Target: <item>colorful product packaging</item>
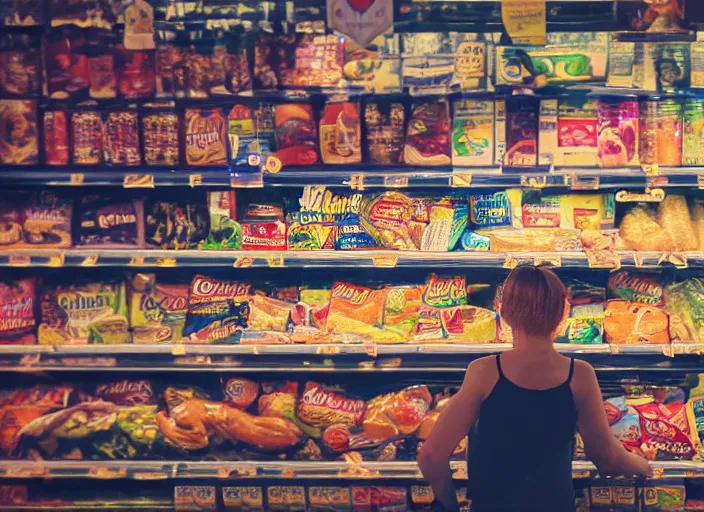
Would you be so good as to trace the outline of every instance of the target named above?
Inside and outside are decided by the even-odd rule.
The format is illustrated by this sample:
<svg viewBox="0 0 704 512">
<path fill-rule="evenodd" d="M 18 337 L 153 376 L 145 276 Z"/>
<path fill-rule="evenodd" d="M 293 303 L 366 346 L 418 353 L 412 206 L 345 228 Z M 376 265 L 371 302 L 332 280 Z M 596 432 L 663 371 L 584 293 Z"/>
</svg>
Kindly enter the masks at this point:
<svg viewBox="0 0 704 512">
<path fill-rule="evenodd" d="M 248 154 L 258 153 L 258 144 L 254 116 L 251 109 L 243 105 L 234 105 L 228 115 L 228 135 L 230 151 L 230 162 L 235 165 L 246 165 L 248 162 Z"/>
<path fill-rule="evenodd" d="M 303 486 L 269 486 L 267 489 L 267 510 L 274 511 L 280 511 L 305 512 L 307 509 L 305 489 Z"/>
<path fill-rule="evenodd" d="M 341 486 L 312 486 L 308 488 L 308 499 L 309 511 L 314 512 L 348 512 L 352 510 L 351 491 L 349 487 Z"/>
<path fill-rule="evenodd" d="M 69 129 L 68 116 L 65 110 L 44 110 L 43 126 L 44 148 L 44 163 L 48 165 L 68 165 L 70 156 Z"/>
<path fill-rule="evenodd" d="M 454 109 L 452 139 L 452 163 L 456 166 L 491 166 L 494 162 L 494 123 L 495 119 L 494 102 L 490 100 L 459 100 L 454 103 Z"/>
<path fill-rule="evenodd" d="M 0 132 L 0 163 L 7 165 L 32 165 L 38 163 L 38 154 L 39 142 L 38 138 L 37 105 L 36 100 L 0 100 L 0 124 L 3 128 Z"/>
<path fill-rule="evenodd" d="M 126 200 L 118 197 L 112 198 L 93 194 L 82 196 L 75 205 L 76 224 L 74 228 L 74 242 L 80 246 L 94 246 L 106 248 L 133 247 L 143 247 L 145 242 L 144 235 L 144 214 L 142 200 Z"/>
<path fill-rule="evenodd" d="M 394 339 L 398 338 L 379 329 L 383 323 L 383 317 L 387 296 L 389 292 L 388 288 L 375 289 L 343 282 L 337 282 L 333 285 L 326 322 L 325 331 L 345 335 L 351 335 L 376 341 L 383 341 L 383 337 L 390 336 Z"/>
<path fill-rule="evenodd" d="M 538 144 L 539 151 L 538 158 L 538 165 L 543 166 L 551 166 L 555 164 L 558 151 L 558 133 L 557 129 L 558 123 L 558 99 L 544 99 L 540 101 Z"/>
<path fill-rule="evenodd" d="M 704 165 L 704 100 L 697 98 L 689 98 L 684 102 L 683 117 L 683 128 L 682 161 L 682 165 Z"/>
<path fill-rule="evenodd" d="M 640 102 L 639 135 L 639 157 L 641 165 L 656 165 L 677 166 L 682 165 L 682 145 L 683 141 L 682 126 L 682 105 L 679 101 L 671 99 L 647 100 Z"/>
<path fill-rule="evenodd" d="M 242 227 L 236 220 L 236 194 L 234 190 L 227 191 L 209 191 L 207 197 L 210 222 L 210 231 L 204 245 L 206 249 L 242 249 Z"/>
<path fill-rule="evenodd" d="M 50 345 L 73 344 L 122 344 L 131 342 L 127 314 L 126 291 L 124 282 L 95 282 L 93 283 L 62 286 L 45 290 L 41 297 L 42 322 L 38 329 L 38 339 L 40 344 Z"/>
<path fill-rule="evenodd" d="M 263 489 L 259 486 L 226 486 L 222 488 L 222 496 L 225 509 L 230 512 L 264 512 Z"/>
<path fill-rule="evenodd" d="M 317 148 L 319 147 L 317 129 L 311 105 L 305 104 L 281 104 L 275 106 L 275 128 L 277 144 L 277 150 L 275 155 L 281 162 L 284 167 L 291 165 L 312 165 L 318 163 L 319 157 Z"/>
<path fill-rule="evenodd" d="M 506 153 L 503 160 L 503 164 L 510 167 L 538 166 L 538 129 L 539 103 L 528 98 L 522 97 L 509 99 L 507 103 L 506 128 Z"/>
<path fill-rule="evenodd" d="M 15 203 L 0 204 L 0 224 L 3 228 L 0 238 L 0 247 L 7 249 L 12 248 L 71 248 L 72 218 L 72 202 L 51 192 L 41 192 L 31 195 L 27 200 L 19 200 Z"/>
<path fill-rule="evenodd" d="M 21 280 L 0 282 L 0 345 L 10 344 L 24 345 L 37 343 L 35 332 L 38 318 L 37 296 L 38 280 L 34 278 L 26 278 Z"/>
<path fill-rule="evenodd" d="M 242 249 L 247 250 L 286 250 L 287 244 L 287 226 L 284 220 L 282 207 L 268 204 L 250 204 L 247 209 L 245 216 L 241 223 L 242 227 Z"/>
<path fill-rule="evenodd" d="M 115 111 L 107 114 L 104 124 L 104 143 L 103 150 L 105 164 L 114 165 L 136 166 L 141 164 L 138 115 L 136 111 Z"/>
<path fill-rule="evenodd" d="M 595 101 L 582 99 L 573 103 L 568 100 L 560 101 L 558 112 L 558 146 L 555 164 L 563 166 L 597 167 L 597 106 Z"/>
<path fill-rule="evenodd" d="M 413 105 L 411 116 L 409 121 L 404 149 L 404 162 L 409 165 L 427 165 L 434 166 L 449 165 L 451 160 L 450 118 L 449 107 L 445 100 L 431 102 L 420 102 Z"/>
<path fill-rule="evenodd" d="M 378 245 L 389 248 L 409 250 L 417 249 L 413 242 L 410 230 L 410 222 L 413 215 L 413 204 L 410 198 L 404 194 L 397 192 L 387 192 L 362 198 L 359 211 L 359 220 L 365 231 L 371 235 Z"/>
<path fill-rule="evenodd" d="M 220 108 L 211 109 L 186 109 L 185 116 L 185 135 L 186 161 L 187 165 L 198 166 L 223 165 L 227 164 L 227 155 L 226 122 Z"/>
<path fill-rule="evenodd" d="M 352 102 L 326 104 L 320 123 L 320 142 L 322 161 L 327 164 L 349 164 L 361 162 L 361 135 L 360 104 Z"/>
<path fill-rule="evenodd" d="M 100 112 L 91 110 L 80 110 L 73 113 L 71 119 L 71 137 L 73 149 L 73 163 L 80 165 L 97 165 L 103 163 L 103 137 L 104 129 L 102 116 Z"/>
<path fill-rule="evenodd" d="M 160 165 L 171 166 L 179 165 L 180 159 L 180 154 L 179 137 L 180 127 L 178 115 L 170 112 L 152 112 L 145 114 L 142 118 L 142 132 L 144 147 L 145 164 L 149 166 L 156 166 Z"/>
<path fill-rule="evenodd" d="M 189 284 L 166 284 L 158 282 L 154 274 L 139 274 L 132 275 L 129 281 L 128 298 L 130 324 L 132 328 L 133 343 L 177 343 L 182 340 L 188 306 Z"/>
<path fill-rule="evenodd" d="M 602 98 L 599 102 L 597 107 L 598 123 L 597 152 L 599 167 L 614 167 L 638 165 L 638 152 L 639 130 L 638 123 L 639 107 L 637 101 L 607 101 Z"/>
<path fill-rule="evenodd" d="M 371 102 L 366 104 L 364 109 L 366 133 L 366 145 L 369 163 L 391 165 L 401 163 L 405 137 L 405 110 L 402 103 L 394 103 Z"/>
<path fill-rule="evenodd" d="M 163 249 L 196 249 L 202 247 L 209 232 L 209 219 L 207 209 L 204 203 L 193 203 L 178 200 L 174 201 L 158 201 L 148 202 L 145 206 L 145 237 L 147 245 Z"/>
</svg>

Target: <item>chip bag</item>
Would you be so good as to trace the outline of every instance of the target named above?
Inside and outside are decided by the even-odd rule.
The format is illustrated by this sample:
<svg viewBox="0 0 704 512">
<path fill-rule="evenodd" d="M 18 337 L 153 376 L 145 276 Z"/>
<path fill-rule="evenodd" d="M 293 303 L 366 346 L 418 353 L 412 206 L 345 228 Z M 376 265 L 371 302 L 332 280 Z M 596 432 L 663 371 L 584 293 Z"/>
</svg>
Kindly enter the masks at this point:
<svg viewBox="0 0 704 512">
<path fill-rule="evenodd" d="M 35 331 L 37 324 L 37 278 L 28 278 L 9 282 L 0 282 L 0 344 L 33 344 L 37 341 Z"/>
<path fill-rule="evenodd" d="M 173 343 L 182 341 L 188 303 L 189 284 L 169 284 L 157 283 L 155 274 L 140 274 L 132 275 L 129 284 L 129 306 L 130 320 L 133 330 L 133 343 Z"/>
</svg>

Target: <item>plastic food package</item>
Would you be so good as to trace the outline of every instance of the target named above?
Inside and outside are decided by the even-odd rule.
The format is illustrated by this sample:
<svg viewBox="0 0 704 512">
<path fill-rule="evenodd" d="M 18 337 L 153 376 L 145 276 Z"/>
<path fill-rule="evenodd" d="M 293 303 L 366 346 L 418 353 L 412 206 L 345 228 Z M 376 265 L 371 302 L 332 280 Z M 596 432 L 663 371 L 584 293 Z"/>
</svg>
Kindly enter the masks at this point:
<svg viewBox="0 0 704 512">
<path fill-rule="evenodd" d="M 319 162 L 318 149 L 318 133 L 311 105 L 303 104 L 281 104 L 275 106 L 275 125 L 277 148 L 275 155 L 281 162 L 284 167 L 291 165 L 313 165 Z"/>
<path fill-rule="evenodd" d="M 223 165 L 228 161 L 227 155 L 226 124 L 221 108 L 211 109 L 186 109 L 185 116 L 185 142 L 186 164 L 196 166 Z"/>
<path fill-rule="evenodd" d="M 0 204 L 0 247 L 7 249 L 12 248 L 71 248 L 71 238 L 72 206 L 71 202 L 57 196 L 51 192 L 41 192 L 31 196 L 23 202 Z"/>
<path fill-rule="evenodd" d="M 182 340 L 188 304 L 189 284 L 170 284 L 158 283 L 154 274 L 140 274 L 132 275 L 129 284 L 129 295 L 128 299 L 130 324 L 132 328 L 133 343 L 176 343 Z"/>
<path fill-rule="evenodd" d="M 81 165 L 97 165 L 103 163 L 103 139 L 104 127 L 101 113 L 93 110 L 80 110 L 73 113 L 71 119 L 71 127 L 73 151 L 73 163 Z"/>
<path fill-rule="evenodd" d="M 704 282 L 699 278 L 690 278 L 678 283 L 667 286 L 665 310 L 670 315 L 670 332 L 673 342 L 695 342 L 704 338 L 704 312 L 702 308 L 704 304 Z"/>
<path fill-rule="evenodd" d="M 250 380 L 242 378 L 230 378 L 224 383 L 223 390 L 228 401 L 240 409 L 244 410 L 250 407 L 257 399 L 259 395 L 259 384 Z"/>
<path fill-rule="evenodd" d="M 320 142 L 322 161 L 327 164 L 349 164 L 361 162 L 361 135 L 360 104 L 352 102 L 326 104 L 320 123 Z"/>
<path fill-rule="evenodd" d="M 405 109 L 401 103 L 387 103 L 376 102 L 365 104 L 366 145 L 370 163 L 391 165 L 400 163 L 402 159 L 405 133 Z"/>
<path fill-rule="evenodd" d="M 368 403 L 362 424 L 364 432 L 374 439 L 387 439 L 400 435 L 408 435 L 414 433 L 420 426 L 424 418 L 429 411 L 433 400 L 427 386 L 413 386 L 404 389 L 397 393 L 392 393 L 374 398 Z"/>
<path fill-rule="evenodd" d="M 89 94 L 91 98 L 98 99 L 117 98 L 117 73 L 114 46 L 111 40 L 113 33 L 106 40 L 94 39 L 89 42 L 88 51 L 88 65 L 90 73 L 89 80 Z"/>
<path fill-rule="evenodd" d="M 646 206 L 639 205 L 635 207 L 624 216 L 619 227 L 620 237 L 623 241 L 626 249 L 641 251 L 670 251 L 672 246 L 672 240 L 670 234 L 661 227 L 658 223 L 655 215 L 650 208 Z"/>
<path fill-rule="evenodd" d="M 136 111 L 119 111 L 108 113 L 104 124 L 104 145 L 103 149 L 105 162 L 110 165 L 117 165 L 136 166 L 141 164 L 141 159 L 139 139 L 139 128 L 138 115 Z"/>
<path fill-rule="evenodd" d="M 675 406 L 652 402 L 646 404 L 633 406 L 639 414 L 643 439 L 642 449 L 646 457 L 652 460 L 691 460 L 695 453 L 694 445 L 687 433 L 677 426 L 677 416 L 676 411 L 681 411 L 683 405 Z M 684 428 L 687 424 L 686 417 L 681 417 L 680 425 Z"/>
<path fill-rule="evenodd" d="M 142 118 L 142 132 L 144 148 L 145 163 L 150 166 L 162 165 L 173 166 L 178 165 L 180 160 L 179 135 L 179 118 L 177 114 L 166 112 L 156 112 L 145 114 Z"/>
<path fill-rule="evenodd" d="M 287 242 L 287 227 L 283 217 L 283 210 L 280 206 L 268 204 L 249 204 L 245 216 L 242 222 L 242 248 L 246 250 L 285 250 Z"/>
<path fill-rule="evenodd" d="M 409 197 L 399 192 L 386 192 L 363 198 L 359 209 L 359 219 L 366 232 L 372 236 L 378 245 L 388 248 L 407 250 L 417 249 L 412 240 L 410 230 L 410 222 L 413 215 L 413 203 Z"/>
<path fill-rule="evenodd" d="M 38 137 L 37 102 L 33 100 L 0 100 L 0 124 L 3 128 L 0 132 L 0 163 L 7 165 L 30 165 L 38 163 L 38 150 L 39 144 Z"/>
<path fill-rule="evenodd" d="M 658 223 L 664 231 L 668 233 L 672 241 L 672 251 L 690 251 L 697 250 L 698 246 L 696 235 L 692 227 L 691 219 L 688 208 L 686 198 L 680 195 L 667 195 L 658 207 Z"/>
<path fill-rule="evenodd" d="M 63 110 L 44 110 L 43 126 L 44 148 L 44 162 L 48 165 L 67 165 L 69 162 L 70 145 L 69 140 L 69 126 L 67 113 Z"/>
<path fill-rule="evenodd" d="M 82 98 L 88 96 L 90 80 L 90 68 L 84 39 L 74 34 L 67 35 L 63 33 L 52 31 L 44 46 L 44 63 L 46 79 L 46 86 L 49 97 L 55 99 Z"/>
<path fill-rule="evenodd" d="M 404 341 L 409 340 L 412 334 L 415 332 L 418 320 L 419 311 L 422 304 L 421 300 L 423 291 L 421 286 L 400 286 L 390 287 L 387 296 L 384 310 L 383 323 L 384 329 L 390 332 L 397 332 Z"/>
<path fill-rule="evenodd" d="M 639 109 L 637 101 L 625 101 L 613 103 L 604 101 L 599 101 L 597 109 L 598 117 L 598 162 L 600 167 L 638 166 L 639 125 L 638 121 Z"/>
<path fill-rule="evenodd" d="M 107 248 L 134 247 L 144 247 L 144 215 L 142 201 L 107 197 L 94 194 L 81 196 L 75 207 L 76 224 L 74 228 L 74 238 L 76 245 L 85 246 L 95 246 Z"/>
<path fill-rule="evenodd" d="M 0 41 L 0 92 L 7 95 L 28 96 L 40 93 L 41 89 L 41 83 L 40 64 L 41 58 L 37 42 L 29 36 L 24 34 L 9 34 L 5 33 Z"/>
<path fill-rule="evenodd" d="M 223 281 L 200 275 L 196 275 L 192 280 L 189 291 L 188 306 L 184 335 L 187 343 L 226 343 L 237 342 L 250 317 L 250 307 L 248 301 L 250 285 L 242 283 L 229 281 Z"/>
<path fill-rule="evenodd" d="M 605 288 L 596 286 L 576 280 L 570 280 L 565 283 L 568 291 L 567 311 L 568 315 L 561 331 L 557 333 L 555 341 L 559 343 L 568 343 L 587 344 L 602 343 L 606 292 Z"/>
<path fill-rule="evenodd" d="M 38 317 L 37 291 L 38 283 L 36 278 L 26 278 L 14 281 L 0 282 L 0 345 L 7 344 L 15 344 L 20 345 L 33 344 L 37 341 L 35 333 Z"/>
<path fill-rule="evenodd" d="M 367 405 L 364 400 L 348 397 L 340 390 L 333 387 L 327 387 L 321 384 L 313 382 L 307 382 L 296 406 L 296 415 L 299 420 L 312 427 L 328 427 L 332 425 L 341 424 L 352 426 L 359 425 L 364 417 Z"/>
<path fill-rule="evenodd" d="M 581 231 L 576 229 L 542 228 L 510 230 L 484 230 L 476 231 L 477 234 L 488 238 L 489 245 L 492 252 L 515 252 L 519 251 L 538 252 L 573 252 L 582 250 L 581 241 Z"/>
<path fill-rule="evenodd" d="M 95 390 L 95 395 L 100 398 L 120 406 L 155 405 L 157 400 L 151 384 L 148 380 L 127 380 L 98 384 Z"/>
<path fill-rule="evenodd" d="M 156 201 L 145 205 L 145 238 L 148 245 L 165 249 L 194 249 L 201 248 L 209 232 L 209 226 L 207 209 L 204 204 L 185 203 L 181 201 Z"/>
<path fill-rule="evenodd" d="M 504 166 L 538 166 L 538 123 L 539 103 L 522 97 L 519 101 L 515 99 L 507 101 L 506 134 L 506 152 L 503 159 Z"/>
<path fill-rule="evenodd" d="M 257 132 L 254 115 L 251 109 L 244 105 L 237 104 L 233 106 L 228 115 L 228 135 L 230 150 L 230 162 L 235 165 L 246 165 L 248 162 L 248 155 L 258 153 L 259 146 L 257 136 Z"/>
<path fill-rule="evenodd" d="M 384 309 L 389 289 L 374 289 L 342 282 L 336 282 L 333 286 L 327 316 L 325 330 L 328 332 L 378 341 L 384 341 L 384 332 L 379 328 L 382 326 Z"/>
<path fill-rule="evenodd" d="M 597 163 L 597 106 L 595 101 L 581 98 L 576 104 L 561 100 L 558 109 L 558 144 L 556 160 L 556 165 L 568 166 L 575 165 L 590 167 L 595 167 Z"/>
<path fill-rule="evenodd" d="M 123 98 L 130 99 L 134 99 L 147 98 L 153 95 L 155 91 L 155 77 L 154 54 L 154 50 L 129 50 L 120 45 L 117 49 L 118 61 L 117 69 L 118 91 Z"/>
<path fill-rule="evenodd" d="M 119 344 L 131 342 L 127 315 L 126 292 L 124 282 L 98 282 L 82 285 L 59 286 L 42 292 L 41 303 L 42 321 L 38 330 L 39 343 L 48 345 L 73 344 Z"/>
<path fill-rule="evenodd" d="M 444 101 L 426 102 L 414 104 L 407 130 L 404 151 L 404 162 L 409 165 L 429 165 L 433 166 L 450 165 L 451 159 L 450 117 L 448 104 Z"/>
<path fill-rule="evenodd" d="M 235 191 L 222 191 L 208 192 L 208 207 L 210 222 L 210 232 L 204 246 L 207 249 L 241 249 L 242 245 L 242 227 L 236 220 L 236 196 Z"/>
</svg>

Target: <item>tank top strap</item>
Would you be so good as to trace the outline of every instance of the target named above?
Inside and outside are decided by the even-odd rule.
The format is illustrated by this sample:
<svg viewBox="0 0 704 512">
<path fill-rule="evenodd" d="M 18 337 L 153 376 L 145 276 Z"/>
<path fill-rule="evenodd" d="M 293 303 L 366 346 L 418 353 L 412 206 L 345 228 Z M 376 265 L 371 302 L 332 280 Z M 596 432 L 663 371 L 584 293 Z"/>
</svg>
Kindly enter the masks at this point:
<svg viewBox="0 0 704 512">
<path fill-rule="evenodd" d="M 500 380 L 501 379 L 505 379 L 502 369 L 500 357 L 500 354 L 496 356 L 496 360 L 497 368 Z"/>
<path fill-rule="evenodd" d="M 571 358 L 570 367 L 568 378 L 566 382 L 567 385 L 571 384 L 571 383 L 573 376 L 575 363 L 575 359 L 573 358 Z"/>
</svg>

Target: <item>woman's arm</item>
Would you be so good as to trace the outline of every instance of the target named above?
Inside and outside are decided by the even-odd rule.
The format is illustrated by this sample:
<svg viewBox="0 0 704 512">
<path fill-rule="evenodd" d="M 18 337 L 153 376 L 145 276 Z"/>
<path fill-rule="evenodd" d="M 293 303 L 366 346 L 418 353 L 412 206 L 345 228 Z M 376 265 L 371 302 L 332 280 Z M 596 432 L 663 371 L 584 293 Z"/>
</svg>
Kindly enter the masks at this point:
<svg viewBox="0 0 704 512">
<path fill-rule="evenodd" d="M 418 458 L 418 462 L 423 475 L 432 486 L 436 500 L 449 510 L 454 511 L 459 509 L 449 461 L 453 452 L 475 423 L 478 417 L 480 405 L 484 399 L 483 387 L 487 384 L 482 382 L 482 368 L 486 365 L 486 360 L 477 360 L 469 365 L 462 385 L 458 393 L 453 396 L 445 409 L 441 414 L 428 439 L 422 446 Z"/>
<path fill-rule="evenodd" d="M 652 476 L 652 469 L 648 462 L 643 458 L 627 451 L 611 432 L 604 407 L 603 400 L 594 369 L 588 363 L 581 361 L 575 361 L 575 372 L 572 388 L 578 415 L 578 430 L 584 442 L 586 455 L 597 467 L 602 476 L 612 475 L 635 476 Z"/>
</svg>

